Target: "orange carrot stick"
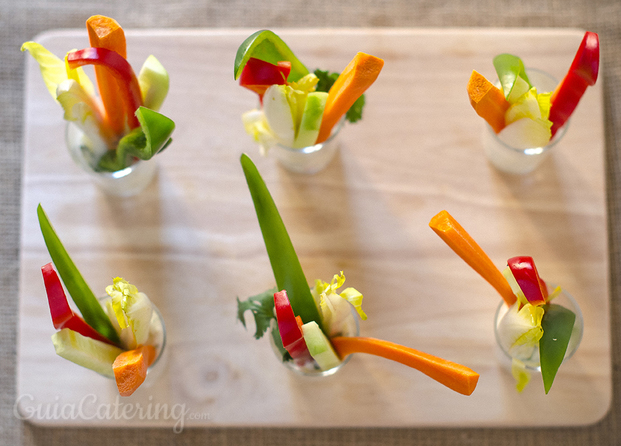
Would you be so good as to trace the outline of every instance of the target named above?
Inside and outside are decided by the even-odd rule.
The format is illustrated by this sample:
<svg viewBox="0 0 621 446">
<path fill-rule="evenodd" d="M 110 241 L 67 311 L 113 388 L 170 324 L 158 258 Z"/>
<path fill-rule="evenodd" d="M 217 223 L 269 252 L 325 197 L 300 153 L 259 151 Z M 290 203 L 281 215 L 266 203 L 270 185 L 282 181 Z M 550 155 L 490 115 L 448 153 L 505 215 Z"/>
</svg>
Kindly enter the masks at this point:
<svg viewBox="0 0 621 446">
<path fill-rule="evenodd" d="M 130 396 L 144 381 L 146 377 L 148 366 L 152 363 L 155 358 L 156 353 L 154 347 L 150 345 L 144 345 L 132 350 L 126 351 L 117 356 L 113 364 L 113 369 L 117 386 L 121 396 Z"/>
<path fill-rule="evenodd" d="M 116 79 L 111 75 L 106 67 L 99 66 L 95 66 L 95 72 L 97 83 L 105 114 L 105 120 L 108 126 L 112 129 L 114 133 L 120 136 L 126 131 L 125 126 L 128 119 L 132 122 L 135 110 L 127 110 L 119 93 L 119 89 Z M 91 47 L 108 49 L 116 52 L 124 58 L 127 58 L 126 49 L 126 41 L 123 29 L 114 19 L 100 15 L 96 15 L 89 18 L 86 22 L 89 38 L 89 42 Z"/>
<path fill-rule="evenodd" d="M 429 226 L 441 237 L 444 242 L 470 266 L 495 288 L 509 306 L 516 302 L 517 299 L 505 277 L 500 270 L 496 267 L 488 256 L 456 220 L 444 209 L 430 220 Z"/>
<path fill-rule="evenodd" d="M 333 127 L 355 102 L 377 78 L 384 64 L 383 60 L 374 56 L 359 52 L 341 73 L 329 91 L 317 139 L 316 144 L 323 142 L 329 137 Z"/>
<path fill-rule="evenodd" d="M 505 127 L 505 113 L 511 104 L 506 100 L 502 91 L 487 80 L 484 76 L 473 70 L 472 74 L 467 85 L 467 89 L 471 104 L 477 114 L 486 120 L 497 134 Z"/>
<path fill-rule="evenodd" d="M 336 351 L 341 358 L 353 353 L 366 353 L 392 360 L 416 369 L 440 383 L 461 394 L 470 395 L 475 389 L 480 375 L 467 367 L 417 350 L 387 341 L 366 337 L 335 337 L 330 339 Z"/>
</svg>

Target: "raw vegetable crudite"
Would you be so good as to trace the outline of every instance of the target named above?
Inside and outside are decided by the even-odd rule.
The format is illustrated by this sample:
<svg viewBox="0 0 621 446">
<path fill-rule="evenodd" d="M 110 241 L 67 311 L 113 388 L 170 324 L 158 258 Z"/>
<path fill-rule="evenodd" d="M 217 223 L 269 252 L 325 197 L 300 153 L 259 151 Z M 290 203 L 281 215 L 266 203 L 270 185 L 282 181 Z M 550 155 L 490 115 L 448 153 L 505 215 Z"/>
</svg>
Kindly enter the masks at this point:
<svg viewBox="0 0 621 446">
<path fill-rule="evenodd" d="M 532 85 L 523 62 L 517 55 L 501 54 L 495 57 L 493 62 L 500 84 L 499 89 L 475 70 L 472 74 L 467 89 L 471 104 L 476 111 L 508 145 L 518 148 L 532 148 L 545 146 L 570 117 L 587 87 L 595 84 L 598 76 L 599 66 L 599 39 L 596 33 L 586 32 L 576 55 L 566 76 L 553 91 L 539 91 Z"/>
<path fill-rule="evenodd" d="M 168 92 L 169 86 L 168 73 L 154 56 L 148 56 L 137 76 L 127 60 L 126 43 L 123 30 L 114 19 L 99 15 L 90 17 L 86 23 L 90 47 L 69 52 L 61 59 L 37 43 L 30 41 L 22 44 L 22 51 L 27 50 L 38 63 L 47 89 L 64 110 L 64 119 L 78 128 L 84 135 L 79 147 L 71 154 L 75 157 L 79 156 L 82 167 L 91 169 L 96 172 L 114 172 L 122 170 L 141 160 L 148 160 L 168 146 L 175 126 L 172 120 L 161 114 L 159 110 Z M 92 82 L 82 69 L 84 65 L 94 65 L 98 95 Z"/>
<path fill-rule="evenodd" d="M 510 54 L 501 54 L 495 57 L 493 62 L 498 78 L 497 86 L 474 70 L 466 87 L 471 104 L 478 115 L 485 119 L 489 126 L 483 134 L 483 147 L 487 157 L 492 164 L 501 171 L 514 174 L 525 174 L 533 171 L 541 164 L 554 146 L 560 143 L 568 129 L 568 120 L 588 87 L 596 84 L 599 68 L 599 41 L 596 33 L 586 32 L 568 72 L 561 82 L 543 71 L 533 68 L 525 68 L 523 61 L 517 56 Z"/>
<path fill-rule="evenodd" d="M 530 370 L 541 370 L 545 393 L 549 392 L 560 366 L 577 348 L 582 335 L 582 321 L 579 308 L 573 299 L 557 285 L 550 293 L 548 286 L 540 277 L 532 257 L 519 256 L 508 259 L 506 268 L 502 271 L 498 270 L 489 257 L 455 219 L 445 209 L 432 218 L 429 225 L 449 247 L 496 289 L 503 299 L 496 316 L 496 337 L 501 348 L 512 361 L 512 372 L 515 378 L 518 391 L 522 391 L 530 379 Z M 566 301 L 573 309 L 557 303 L 562 300 Z"/>
<path fill-rule="evenodd" d="M 242 155 L 241 162 L 253 202 L 276 282 L 276 287 L 242 301 L 237 298 L 238 318 L 245 327 L 245 312 L 250 311 L 254 318 L 256 329 L 254 337 L 258 339 L 268 332 L 283 361 L 294 364 L 307 374 L 325 375 L 335 372 L 347 356 L 353 353 L 367 353 L 396 361 L 416 369 L 453 390 L 464 395 L 470 395 L 476 387 L 479 375 L 468 367 L 406 347 L 382 340 L 358 336 L 358 318 L 366 321 L 367 317 L 361 306 L 363 297 L 359 291 L 351 287 L 343 288 L 346 279 L 342 271 L 327 282 L 317 279 L 313 288 L 309 286 L 290 238 L 270 193 L 252 160 L 247 155 Z"/>
<path fill-rule="evenodd" d="M 364 93 L 375 81 L 383 66 L 383 59 L 363 53 L 358 53 L 340 74 L 317 69 L 312 73 L 305 67 L 280 37 L 268 30 L 261 30 L 248 37 L 237 50 L 233 77 L 244 87 L 258 94 L 261 106 L 243 114 L 242 119 L 246 132 L 258 142 L 263 155 L 278 144 L 291 149 L 301 149 L 325 142 L 344 115 L 349 122 L 361 120 L 364 103 Z"/>
<path fill-rule="evenodd" d="M 165 344 L 165 329 L 161 315 L 146 295 L 122 278 L 115 278 L 112 285 L 105 288 L 109 298 L 101 300 L 97 299 L 66 251 L 40 205 L 37 211 L 42 234 L 58 274 L 51 263 L 41 267 L 53 324 L 58 331 L 52 335 L 52 342 L 58 355 L 79 365 L 115 380 L 121 396 L 131 396 L 146 379 L 148 369 L 161 357 Z M 63 288 L 63 282 L 82 316 L 76 314 L 70 307 Z"/>
</svg>

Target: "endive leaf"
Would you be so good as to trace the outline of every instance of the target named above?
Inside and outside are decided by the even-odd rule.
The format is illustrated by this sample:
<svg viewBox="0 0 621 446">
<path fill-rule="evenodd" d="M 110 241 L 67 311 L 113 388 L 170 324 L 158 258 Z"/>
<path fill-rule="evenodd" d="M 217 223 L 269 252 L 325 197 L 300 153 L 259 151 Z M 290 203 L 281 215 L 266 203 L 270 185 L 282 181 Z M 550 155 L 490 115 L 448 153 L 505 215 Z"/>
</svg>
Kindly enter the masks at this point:
<svg viewBox="0 0 621 446">
<path fill-rule="evenodd" d="M 23 44 L 20 51 L 28 51 L 39 65 L 40 71 L 47 89 L 54 99 L 56 99 L 56 91 L 58 84 L 59 84 L 68 78 L 64 61 L 56 56 L 40 44 L 32 41 L 28 41 Z"/>
<path fill-rule="evenodd" d="M 291 62 L 291 71 L 287 80 L 291 82 L 296 81 L 309 73 L 308 69 L 302 64 L 283 40 L 277 35 L 271 31 L 267 30 L 260 30 L 248 37 L 240 46 L 237 51 L 234 66 L 234 78 L 237 80 L 248 60 L 252 57 L 274 64 L 276 64 L 281 61 L 287 61 Z"/>
<path fill-rule="evenodd" d="M 296 253 L 281 217 L 270 193 L 255 165 L 246 154 L 242 154 L 240 161 L 248 184 L 261 230 L 276 282 L 278 290 L 286 290 L 292 307 L 295 314 L 301 317 L 304 323 L 315 321 L 321 326 L 322 322 L 317 308 Z"/>
<path fill-rule="evenodd" d="M 37 213 L 43 237 L 50 255 L 67 290 L 80 311 L 83 318 L 89 325 L 102 335 L 117 344 L 120 342 L 119 338 L 116 331 L 102 307 L 68 254 L 57 235 L 47 217 L 40 203 L 37 209 Z"/>
<path fill-rule="evenodd" d="M 541 371 L 544 384 L 545 393 L 548 393 L 552 385 L 558 370 L 564 358 L 572 332 L 576 316 L 571 310 L 557 304 L 550 304 L 545 306 L 545 312 L 541 324 L 544 331 L 543 335 L 539 342 L 540 354 Z"/>
</svg>

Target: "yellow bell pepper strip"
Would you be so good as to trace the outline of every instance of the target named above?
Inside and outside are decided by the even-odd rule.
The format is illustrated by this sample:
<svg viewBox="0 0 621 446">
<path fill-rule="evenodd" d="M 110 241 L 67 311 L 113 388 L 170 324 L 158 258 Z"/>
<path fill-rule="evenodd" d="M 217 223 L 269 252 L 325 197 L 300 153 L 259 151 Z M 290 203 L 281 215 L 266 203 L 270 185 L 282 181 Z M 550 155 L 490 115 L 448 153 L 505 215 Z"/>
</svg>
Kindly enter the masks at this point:
<svg viewBox="0 0 621 446">
<path fill-rule="evenodd" d="M 54 327 L 58 330 L 65 328 L 70 329 L 84 336 L 113 345 L 115 344 L 100 334 L 90 326 L 78 315 L 70 308 L 59 277 L 50 262 L 42 267 L 42 272 L 52 319 Z"/>
<path fill-rule="evenodd" d="M 134 129 L 140 125 L 135 115 L 136 110 L 142 105 L 142 96 L 137 78 L 130 64 L 120 55 L 113 51 L 102 48 L 85 48 L 85 49 L 72 52 L 67 55 L 67 60 L 69 67 L 73 69 L 80 66 L 89 65 L 95 65 L 106 69 L 109 73 L 117 82 L 117 95 L 120 96 L 123 104 L 123 110 L 129 110 L 126 118 L 129 129 Z"/>
<path fill-rule="evenodd" d="M 350 354 L 357 353 L 371 354 L 395 361 L 420 371 L 431 378 L 457 392 L 464 395 L 471 395 L 475 389 L 480 375 L 467 367 L 405 346 L 378 339 L 365 337 L 332 337 L 331 341 L 337 353 L 342 359 Z"/>
<path fill-rule="evenodd" d="M 507 280 L 502 273 L 493 263 L 489 257 L 459 223 L 445 210 L 443 210 L 431 219 L 429 225 L 443 241 L 470 266 L 495 288 L 505 301 L 508 306 L 511 306 L 517 299 L 510 286 Z"/>
<path fill-rule="evenodd" d="M 47 217 L 40 203 L 37 209 L 37 213 L 42 234 L 49 253 L 57 269 L 59 274 L 69 293 L 87 324 L 96 330 L 100 334 L 114 343 L 119 344 L 120 340 L 116 331 L 102 307 L 68 254 Z"/>
<path fill-rule="evenodd" d="M 572 114 L 585 91 L 588 86 L 593 86 L 596 82 L 598 76 L 599 66 L 599 39 L 597 34 L 592 32 L 586 32 L 569 70 L 565 77 L 557 87 L 552 96 L 551 100 L 550 119 L 553 123 L 551 131 L 553 135 L 563 126 Z"/>
<path fill-rule="evenodd" d="M 293 245 L 273 199 L 266 185 L 254 163 L 246 154 L 242 154 L 240 160 L 253 202 L 278 289 L 286 291 L 295 314 L 301 317 L 304 322 L 316 321 L 321 327 L 321 318 Z"/>
<path fill-rule="evenodd" d="M 544 305 L 547 301 L 548 294 L 547 287 L 544 282 L 540 277 L 537 271 L 533 258 L 528 256 L 519 256 L 508 259 L 507 264 L 524 295 L 530 304 L 535 306 Z"/>
<path fill-rule="evenodd" d="M 269 30 L 261 30 L 254 33 L 245 40 L 240 46 L 237 51 L 234 64 L 234 77 L 237 81 L 250 58 L 256 58 L 275 65 L 282 61 L 289 61 L 291 64 L 291 69 L 287 79 L 288 82 L 295 82 L 309 73 L 309 71 L 299 60 L 283 40 L 277 35 Z"/>
<path fill-rule="evenodd" d="M 108 127 L 112 129 L 114 133 L 120 136 L 125 133 L 125 127 L 127 119 L 132 116 L 135 110 L 129 110 L 124 102 L 122 97 L 118 93 L 119 88 L 116 77 L 107 69 L 101 66 L 96 66 L 94 68 L 101 100 L 105 111 L 105 120 Z M 114 19 L 100 15 L 95 15 L 86 20 L 86 26 L 88 33 L 90 46 L 94 48 L 101 48 L 116 52 L 122 58 L 126 59 L 126 41 L 123 29 Z"/>
</svg>

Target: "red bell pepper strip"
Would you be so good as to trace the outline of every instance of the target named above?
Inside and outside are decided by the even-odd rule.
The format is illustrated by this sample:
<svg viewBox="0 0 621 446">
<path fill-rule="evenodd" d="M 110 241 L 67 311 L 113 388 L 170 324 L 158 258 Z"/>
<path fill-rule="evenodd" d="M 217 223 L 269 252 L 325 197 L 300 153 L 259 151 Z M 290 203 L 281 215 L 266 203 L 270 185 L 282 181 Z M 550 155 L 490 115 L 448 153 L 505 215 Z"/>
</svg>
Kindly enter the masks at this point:
<svg viewBox="0 0 621 446">
<path fill-rule="evenodd" d="M 130 130 L 139 127 L 139 122 L 135 114 L 136 110 L 142 105 L 142 97 L 140 87 L 136 76 L 130 64 L 120 55 L 114 51 L 109 50 L 102 48 L 87 48 L 72 52 L 67 55 L 67 60 L 70 68 L 74 69 L 80 66 L 89 65 L 103 66 L 108 69 L 117 81 L 121 97 L 127 111 L 127 120 Z"/>
<path fill-rule="evenodd" d="M 542 305 L 547 302 L 548 293 L 546 284 L 540 277 L 535 266 L 533 258 L 528 256 L 519 256 L 508 259 L 507 263 L 520 288 L 524 294 L 529 303 L 535 306 Z"/>
<path fill-rule="evenodd" d="M 59 276 L 53 268 L 51 262 L 42 267 L 42 272 L 46 289 L 51 314 L 54 327 L 59 330 L 64 328 L 68 328 L 85 336 L 113 345 L 115 344 L 100 334 L 90 326 L 79 316 L 73 312 L 68 303 Z"/>
<path fill-rule="evenodd" d="M 287 61 L 278 62 L 277 65 L 255 58 L 250 58 L 244 67 L 240 77 L 240 85 L 253 91 L 262 96 L 270 85 L 284 85 L 291 70 L 291 62 Z"/>
<path fill-rule="evenodd" d="M 283 290 L 274 294 L 274 301 L 276 314 L 279 330 L 284 347 L 289 353 L 294 360 L 313 360 L 306 345 L 303 334 L 299 326 L 288 298 L 286 291 Z"/>
<path fill-rule="evenodd" d="M 562 82 L 558 85 L 551 98 L 551 106 L 549 118 L 553 125 L 551 129 L 552 137 L 563 126 L 572 114 L 585 91 L 588 86 L 593 86 L 596 82 L 598 76 L 599 66 L 599 39 L 597 34 L 592 32 L 586 32 L 569 70 Z"/>
</svg>

